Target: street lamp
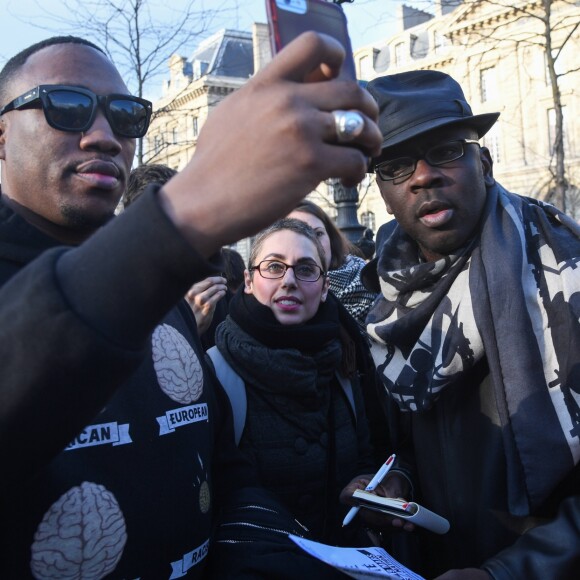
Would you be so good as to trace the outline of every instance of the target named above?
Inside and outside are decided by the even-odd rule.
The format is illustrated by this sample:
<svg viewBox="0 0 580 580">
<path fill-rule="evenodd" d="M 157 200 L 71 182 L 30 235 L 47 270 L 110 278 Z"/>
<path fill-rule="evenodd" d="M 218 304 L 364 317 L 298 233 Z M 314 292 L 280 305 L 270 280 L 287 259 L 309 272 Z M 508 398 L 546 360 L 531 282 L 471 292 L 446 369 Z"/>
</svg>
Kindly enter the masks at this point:
<svg viewBox="0 0 580 580">
<path fill-rule="evenodd" d="M 359 197 L 357 187 L 345 187 L 339 179 L 332 178 L 327 180 L 327 184 L 333 196 L 337 209 L 337 213 L 336 224 L 349 241 L 354 243 L 361 238 L 366 228 L 358 222 L 357 211 L 357 205 Z"/>
</svg>

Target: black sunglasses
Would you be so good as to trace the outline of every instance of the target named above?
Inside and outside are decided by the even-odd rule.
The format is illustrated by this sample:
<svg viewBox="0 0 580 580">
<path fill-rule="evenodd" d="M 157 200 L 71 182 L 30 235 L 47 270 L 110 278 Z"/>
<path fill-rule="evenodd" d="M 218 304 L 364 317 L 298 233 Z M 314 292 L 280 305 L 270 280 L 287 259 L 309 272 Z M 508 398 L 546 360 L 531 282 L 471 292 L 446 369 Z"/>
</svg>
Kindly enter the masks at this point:
<svg viewBox="0 0 580 580">
<path fill-rule="evenodd" d="M 0 116 L 10 111 L 41 106 L 48 124 L 55 129 L 70 132 L 83 132 L 88 130 L 93 123 L 97 112 L 97 107 L 101 107 L 114 133 L 122 137 L 135 138 L 143 137 L 147 131 L 152 113 L 152 103 L 144 99 L 130 95 L 112 94 L 104 96 L 98 95 L 85 88 L 63 85 L 40 85 L 13 100 L 0 110 Z"/>
</svg>

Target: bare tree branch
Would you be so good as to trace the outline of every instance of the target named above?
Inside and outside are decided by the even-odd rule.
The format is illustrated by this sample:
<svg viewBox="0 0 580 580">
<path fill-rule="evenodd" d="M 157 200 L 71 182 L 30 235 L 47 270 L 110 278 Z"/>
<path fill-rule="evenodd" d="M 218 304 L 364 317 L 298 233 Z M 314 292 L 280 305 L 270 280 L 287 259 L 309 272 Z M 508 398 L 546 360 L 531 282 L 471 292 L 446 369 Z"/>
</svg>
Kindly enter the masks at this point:
<svg viewBox="0 0 580 580">
<path fill-rule="evenodd" d="M 566 0 L 467 0 L 463 5 L 474 10 L 491 5 L 495 10 L 483 14 L 481 25 L 470 29 L 471 40 L 489 46 L 513 45 L 516 49 L 521 46 L 539 47 L 544 55 L 551 91 L 554 113 L 554 133 L 551 145 L 551 155 L 547 168 L 551 176 L 550 183 L 546 186 L 547 192 L 546 199 L 550 199 L 564 211 L 568 210 L 566 194 L 570 186 L 567 178 L 564 139 L 564 124 L 561 88 L 559 82 L 561 78 L 580 70 L 580 66 L 564 71 L 557 69 L 558 60 L 566 46 L 575 35 L 580 27 L 580 21 L 577 10 L 567 14 L 564 8 L 577 6 L 574 2 Z M 521 21 L 525 22 L 525 26 L 513 26 Z"/>
<path fill-rule="evenodd" d="M 44 16 L 31 21 L 31 25 L 50 31 L 58 30 L 60 34 L 78 34 L 82 30 L 82 36 L 102 46 L 121 72 L 129 89 L 142 98 L 147 88 L 151 88 L 153 81 L 165 71 L 169 57 L 184 50 L 191 51 L 201 38 L 212 30 L 219 18 L 225 18 L 233 8 L 223 8 L 224 3 L 215 2 L 216 8 L 208 9 L 198 0 L 188 0 L 181 9 L 173 9 L 170 3 L 151 0 L 61 0 L 62 10 L 57 15 L 38 0 L 34 0 L 38 9 Z M 143 141 L 139 140 L 137 151 L 137 163 L 143 163 Z"/>
</svg>

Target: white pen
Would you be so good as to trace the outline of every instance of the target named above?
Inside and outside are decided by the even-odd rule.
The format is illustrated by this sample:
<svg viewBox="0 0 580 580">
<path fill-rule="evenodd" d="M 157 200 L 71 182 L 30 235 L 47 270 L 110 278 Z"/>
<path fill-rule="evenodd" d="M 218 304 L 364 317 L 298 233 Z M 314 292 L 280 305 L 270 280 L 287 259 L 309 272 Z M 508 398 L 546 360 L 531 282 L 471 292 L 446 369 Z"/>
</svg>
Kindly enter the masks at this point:
<svg viewBox="0 0 580 580">
<path fill-rule="evenodd" d="M 392 454 L 381 467 L 374 476 L 369 483 L 365 489 L 365 491 L 372 491 L 380 484 L 391 468 L 397 455 Z M 342 525 L 343 527 L 349 524 L 358 512 L 360 508 L 359 506 L 353 506 L 349 511 L 345 517 Z"/>
</svg>

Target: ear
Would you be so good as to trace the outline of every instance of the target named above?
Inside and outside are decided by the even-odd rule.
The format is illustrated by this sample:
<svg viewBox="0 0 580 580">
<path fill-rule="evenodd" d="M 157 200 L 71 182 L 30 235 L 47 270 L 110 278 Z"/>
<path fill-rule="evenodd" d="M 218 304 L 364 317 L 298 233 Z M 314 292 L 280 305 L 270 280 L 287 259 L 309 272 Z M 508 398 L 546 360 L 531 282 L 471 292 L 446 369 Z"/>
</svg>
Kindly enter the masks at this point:
<svg viewBox="0 0 580 580">
<path fill-rule="evenodd" d="M 0 160 L 5 160 L 5 148 L 6 128 L 6 122 L 4 118 L 0 117 Z"/>
<path fill-rule="evenodd" d="M 329 289 L 330 280 L 328 275 L 325 275 L 323 285 L 321 297 L 321 302 L 325 302 L 326 301 Z"/>
<path fill-rule="evenodd" d="M 244 270 L 244 292 L 247 294 L 252 294 L 252 279 L 251 274 L 248 269 Z"/>
<path fill-rule="evenodd" d="M 495 182 L 493 175 L 493 161 L 490 153 L 488 148 L 484 147 L 480 147 L 480 160 L 481 158 L 483 176 L 485 184 L 488 187 L 492 186 Z"/>
</svg>

